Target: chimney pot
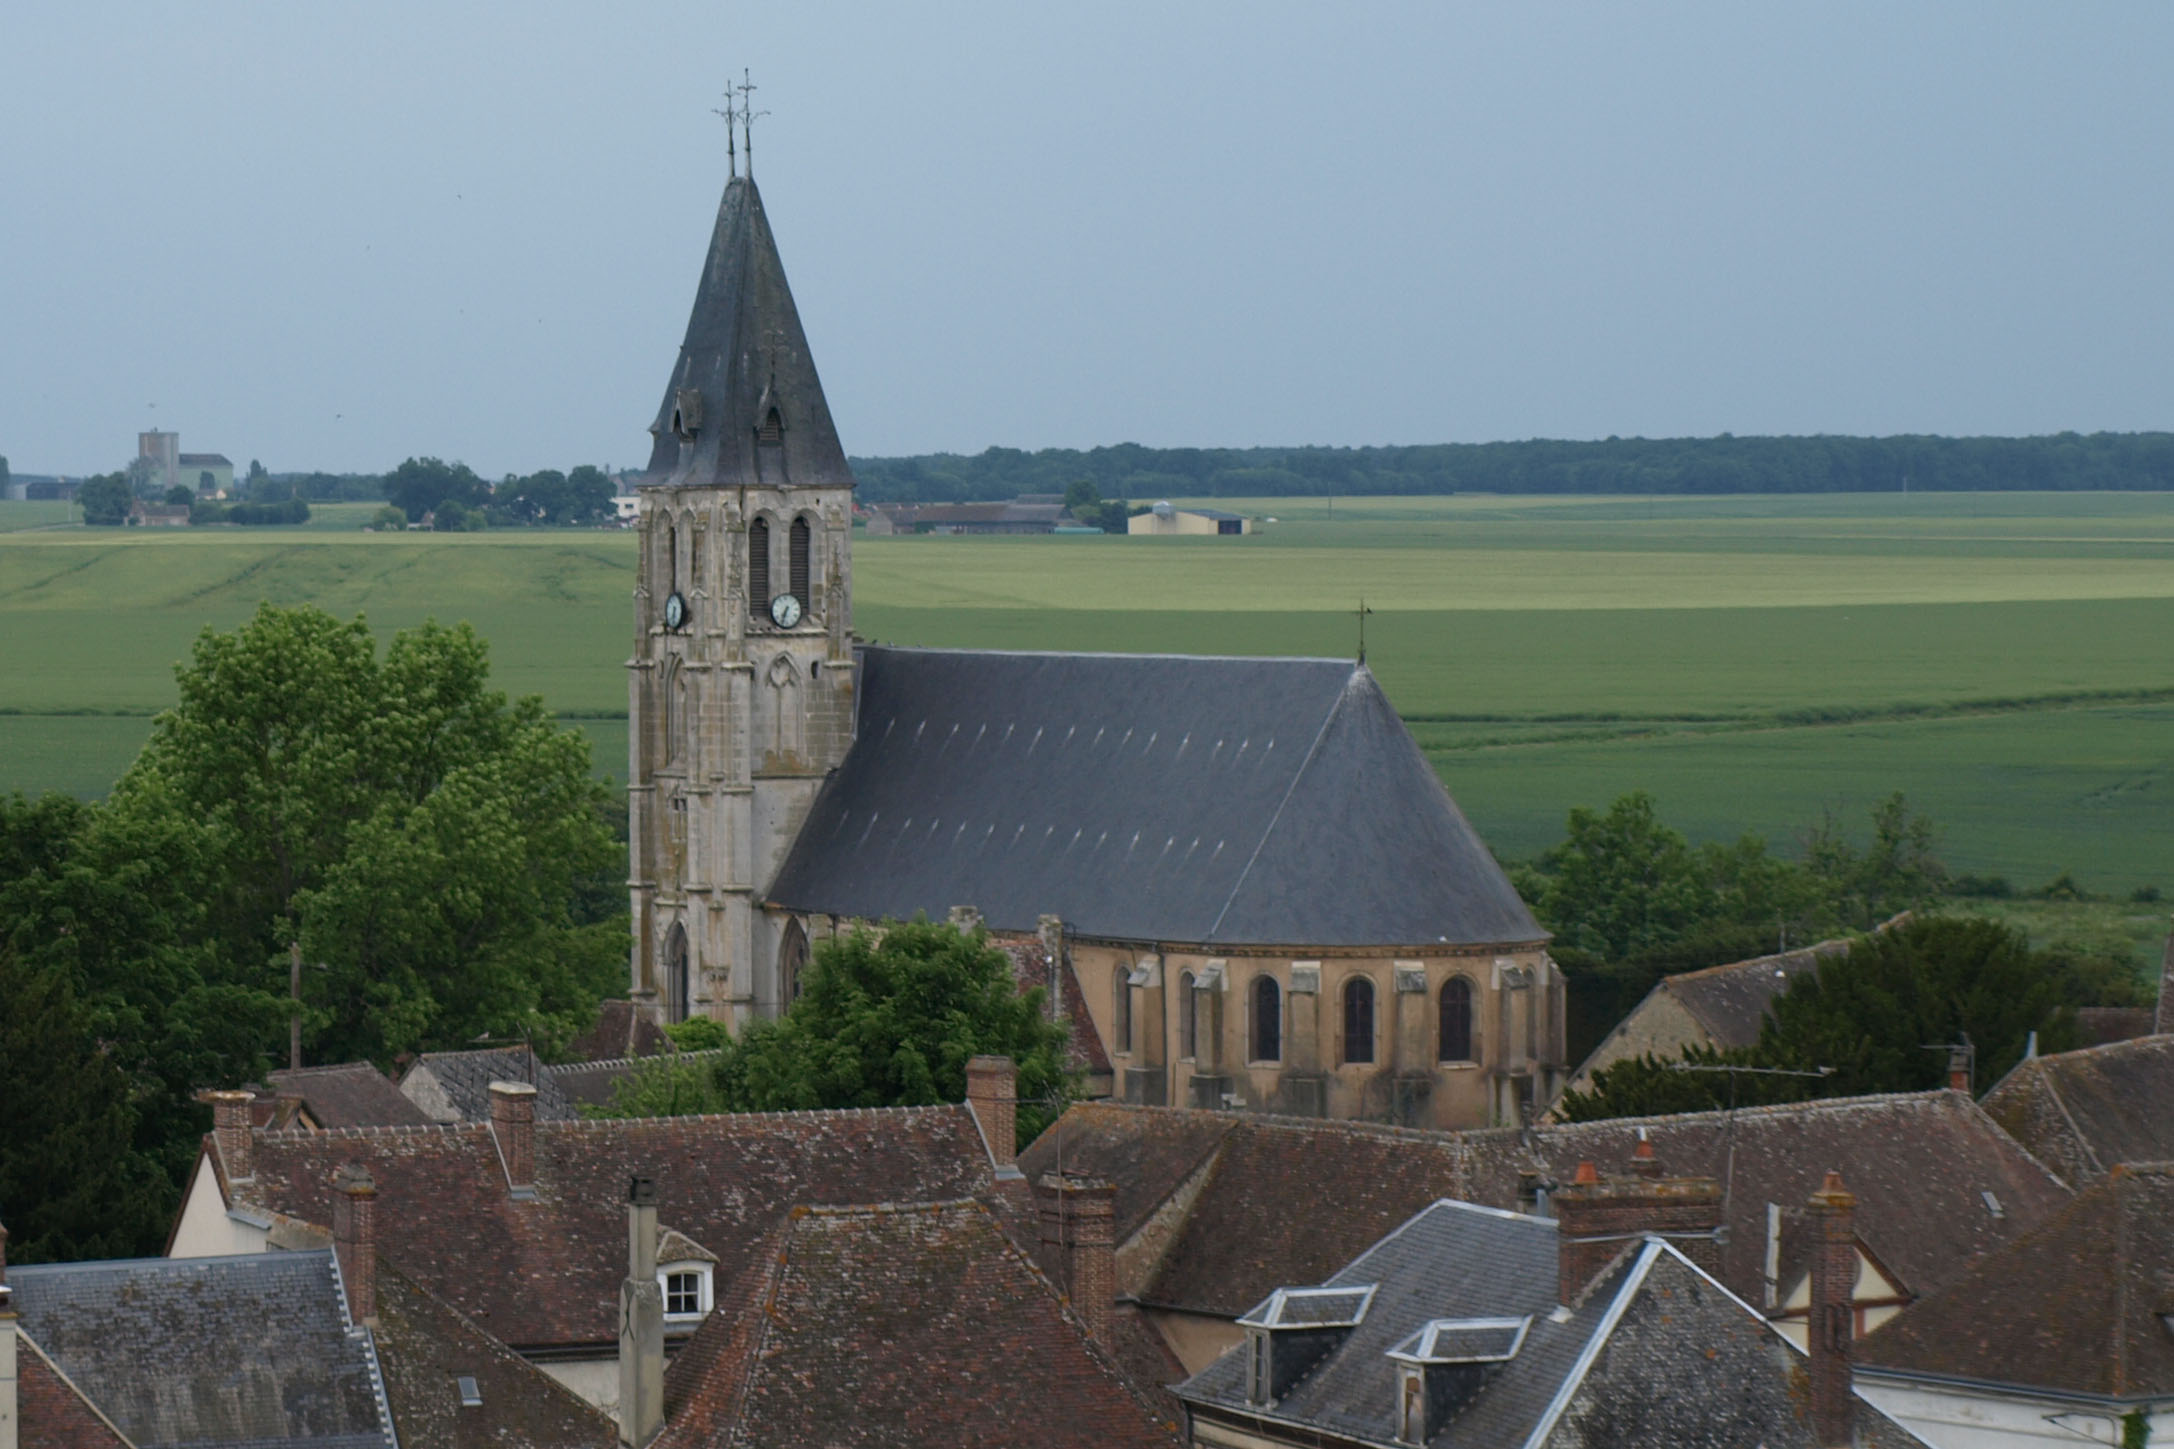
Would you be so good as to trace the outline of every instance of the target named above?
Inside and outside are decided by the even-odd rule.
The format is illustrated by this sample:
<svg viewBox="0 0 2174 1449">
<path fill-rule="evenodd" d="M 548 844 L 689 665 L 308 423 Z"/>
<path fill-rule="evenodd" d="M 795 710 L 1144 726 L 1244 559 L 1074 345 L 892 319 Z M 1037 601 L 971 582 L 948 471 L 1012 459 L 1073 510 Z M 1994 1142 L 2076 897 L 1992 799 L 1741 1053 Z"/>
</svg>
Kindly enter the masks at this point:
<svg viewBox="0 0 2174 1449">
<path fill-rule="evenodd" d="M 214 1144 L 229 1181 L 253 1181 L 252 1122 L 253 1092 L 237 1090 L 216 1090 L 202 1094 L 212 1104 Z"/>
<path fill-rule="evenodd" d="M 536 1088 L 531 1084 L 523 1082 L 495 1081 L 489 1085 L 492 1131 L 503 1159 L 509 1187 L 518 1192 L 532 1189 L 534 1181 L 534 1128 Z"/>
<path fill-rule="evenodd" d="M 1819 1228 L 1814 1242 L 1807 1327 L 1813 1427 L 1820 1446 L 1847 1446 L 1853 1442 L 1854 1416 L 1851 1363 L 1854 1315 L 1852 1300 L 1858 1265 L 1853 1220 L 1855 1197 L 1846 1188 L 1838 1171 L 1829 1170 L 1809 1203 Z"/>
<path fill-rule="evenodd" d="M 1659 1179 L 1662 1175 L 1662 1165 L 1644 1128 L 1639 1128 L 1639 1136 L 1633 1154 L 1632 1169 L 1635 1174 L 1645 1179 Z"/>
<path fill-rule="evenodd" d="M 1017 1066 L 1009 1057 L 990 1055 L 975 1056 L 967 1063 L 967 1103 L 981 1129 L 993 1164 L 1001 1175 L 1015 1174 Z"/>
<path fill-rule="evenodd" d="M 1112 1311 L 1116 1295 L 1114 1184 L 1107 1180 L 1050 1173 L 1040 1179 L 1037 1192 L 1042 1243 L 1057 1249 L 1066 1279 L 1065 1287 L 1074 1308 L 1098 1342 L 1109 1343 Z"/>
<path fill-rule="evenodd" d="M 369 1172 L 358 1163 L 344 1164 L 334 1175 L 333 1226 L 334 1249 L 347 1295 L 351 1319 L 358 1325 L 375 1322 L 375 1239 L 374 1206 L 377 1188 Z"/>
<path fill-rule="evenodd" d="M 1646 1234 L 1665 1239 L 1707 1273 L 1718 1276 L 1720 1264 L 1715 1234 L 1722 1222 L 1722 1195 L 1719 1183 L 1710 1178 L 1645 1176 L 1603 1180 L 1591 1162 L 1581 1162 L 1573 1183 L 1556 1191 L 1551 1200 L 1558 1225 L 1559 1301 L 1568 1306 L 1630 1244 Z"/>
</svg>

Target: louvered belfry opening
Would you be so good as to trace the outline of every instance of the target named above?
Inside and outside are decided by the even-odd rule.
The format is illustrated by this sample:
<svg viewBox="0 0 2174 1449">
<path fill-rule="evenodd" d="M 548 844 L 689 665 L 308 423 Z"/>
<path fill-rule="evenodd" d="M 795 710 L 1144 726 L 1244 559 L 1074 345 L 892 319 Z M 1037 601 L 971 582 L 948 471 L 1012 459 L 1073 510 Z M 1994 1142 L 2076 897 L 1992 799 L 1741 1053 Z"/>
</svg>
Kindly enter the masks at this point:
<svg viewBox="0 0 2174 1449">
<path fill-rule="evenodd" d="M 813 607 L 810 592 L 810 563 L 811 531 L 806 518 L 800 517 L 793 520 L 789 533 L 789 590 L 805 609 Z"/>
<path fill-rule="evenodd" d="M 777 408 L 772 407 L 766 413 L 757 429 L 757 441 L 765 445 L 776 445 L 781 443 L 783 427 L 781 413 Z"/>
<path fill-rule="evenodd" d="M 757 518 L 751 522 L 748 531 L 748 605 L 751 615 L 760 618 L 766 616 L 770 598 L 770 541 L 768 520 Z"/>
</svg>

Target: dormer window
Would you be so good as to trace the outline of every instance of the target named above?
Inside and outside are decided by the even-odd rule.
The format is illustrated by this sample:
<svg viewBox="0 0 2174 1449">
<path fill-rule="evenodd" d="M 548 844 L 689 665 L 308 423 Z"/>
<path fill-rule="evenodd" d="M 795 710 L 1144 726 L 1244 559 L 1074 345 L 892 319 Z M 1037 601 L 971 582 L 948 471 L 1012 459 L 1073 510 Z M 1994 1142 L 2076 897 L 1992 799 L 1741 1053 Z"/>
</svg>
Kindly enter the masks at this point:
<svg viewBox="0 0 2174 1449">
<path fill-rule="evenodd" d="M 767 445 L 776 445 L 782 442 L 783 423 L 780 411 L 774 406 L 768 409 L 757 429 L 757 442 Z"/>
<path fill-rule="evenodd" d="M 684 441 L 691 441 L 699 429 L 701 421 L 701 394 L 698 389 L 688 388 L 675 390 L 674 406 L 671 418 L 671 428 L 674 434 Z"/>
<path fill-rule="evenodd" d="M 1376 1284 L 1306 1288 L 1280 1288 L 1236 1322 L 1247 1331 L 1247 1395 L 1250 1403 L 1265 1406 L 1284 1396 L 1362 1321 L 1376 1291 Z"/>
<path fill-rule="evenodd" d="M 684 1318 L 702 1313 L 703 1289 L 706 1274 L 698 1270 L 682 1270 L 664 1275 L 664 1289 L 665 1311 L 668 1316 Z"/>
</svg>

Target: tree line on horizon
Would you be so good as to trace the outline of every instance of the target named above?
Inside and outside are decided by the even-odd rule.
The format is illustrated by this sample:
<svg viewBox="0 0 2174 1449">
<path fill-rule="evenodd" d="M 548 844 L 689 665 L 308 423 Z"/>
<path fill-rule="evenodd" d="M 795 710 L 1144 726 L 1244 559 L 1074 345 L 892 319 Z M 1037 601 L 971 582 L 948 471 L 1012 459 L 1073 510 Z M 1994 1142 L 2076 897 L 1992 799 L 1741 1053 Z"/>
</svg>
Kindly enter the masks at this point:
<svg viewBox="0 0 2174 1449">
<path fill-rule="evenodd" d="M 852 458 L 860 498 L 867 502 L 966 502 L 1009 498 L 1024 493 L 1063 494 L 1076 480 L 1091 480 L 1104 498 L 1135 502 L 1167 497 L 1423 496 L 1467 492 L 1514 494 L 1751 494 L 1931 491 L 2174 490 L 2174 432 L 2063 434 L 2036 437 L 1794 436 L 1529 441 L 1377 447 L 1152 448 L 1129 443 L 1084 450 L 992 448 L 976 453 Z"/>
</svg>

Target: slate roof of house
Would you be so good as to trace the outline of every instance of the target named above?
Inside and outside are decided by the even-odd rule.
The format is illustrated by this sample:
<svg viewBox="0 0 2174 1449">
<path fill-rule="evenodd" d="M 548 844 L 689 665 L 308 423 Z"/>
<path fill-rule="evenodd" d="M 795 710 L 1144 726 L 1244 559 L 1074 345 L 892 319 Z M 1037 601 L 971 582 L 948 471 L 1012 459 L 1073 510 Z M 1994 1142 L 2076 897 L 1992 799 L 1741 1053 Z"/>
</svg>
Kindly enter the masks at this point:
<svg viewBox="0 0 2174 1449">
<path fill-rule="evenodd" d="M 267 1075 L 267 1084 L 276 1095 L 299 1097 L 311 1118 L 324 1127 L 423 1125 L 431 1120 L 371 1063 L 359 1062 L 320 1067 L 276 1070 Z"/>
<path fill-rule="evenodd" d="M 1029 1443 L 1047 1449 L 1174 1449 L 1175 1425 L 1158 1421 L 1040 1272 L 978 1201 L 947 1201 L 904 1205 L 800 1210 L 773 1232 L 666 1374 L 666 1426 L 656 1449 L 801 1443 L 893 1449 L 996 1449 Z"/>
<path fill-rule="evenodd" d="M 392 1440 L 376 1397 L 377 1368 L 367 1335 L 349 1328 L 331 1254 L 322 1250 L 189 1259 L 156 1259 L 11 1266 L 7 1274 L 24 1327 L 52 1362 L 140 1449 L 158 1446 L 272 1444 L 327 1449 L 389 1449 Z"/>
<path fill-rule="evenodd" d="M 579 1111 L 550 1068 L 525 1047 L 422 1053 L 401 1076 L 400 1091 L 424 1111 L 425 1120 L 478 1122 L 490 1120 L 490 1083 L 497 1081 L 527 1083 L 536 1087 L 535 1116 L 538 1121 L 560 1121 L 578 1119 Z"/>
<path fill-rule="evenodd" d="M 1544 1127 L 1444 1133 L 1344 1122 L 1102 1103 L 1076 1105 L 1020 1155 L 1029 1178 L 1062 1167 L 1114 1182 L 1121 1287 L 1147 1302 L 1233 1318 L 1279 1285 L 1318 1280 L 1427 1203 L 1447 1196 L 1507 1209 L 1519 1205 L 1524 1173 L 1539 1181 L 1568 1182 L 1587 1158 L 1609 1171 L 1629 1162 L 1642 1126 L 1671 1174 L 1710 1176 L 1732 1184 L 1722 1281 L 1744 1299 L 1762 1304 L 1768 1202 L 1782 1207 L 1781 1270 L 1785 1284 L 1808 1258 L 1806 1204 L 1828 1169 L 1839 1170 L 1859 1196 L 1858 1231 L 1870 1249 L 1919 1295 L 1954 1281 L 1977 1257 L 2013 1238 L 2067 1202 L 2070 1191 L 1961 1093 L 1929 1092 L 1808 1103 L 1720 1112 Z M 1338 1212 L 1316 1210 L 1322 1182 L 1337 1183 Z"/>
<path fill-rule="evenodd" d="M 994 1176 L 976 1124 L 965 1106 L 537 1123 L 534 1136 L 534 1195 L 516 1199 L 488 1124 L 253 1134 L 253 1179 L 224 1183 L 235 1201 L 323 1227 L 330 1226 L 331 1176 L 342 1163 L 361 1162 L 377 1183 L 378 1240 L 412 1277 L 484 1329 L 517 1349 L 607 1342 L 616 1338 L 619 1287 L 625 1273 L 625 1195 L 630 1178 L 646 1174 L 657 1181 L 660 1221 L 718 1254 L 721 1279 L 738 1272 L 761 1235 L 797 1205 L 951 1198 L 984 1191 Z"/>
<path fill-rule="evenodd" d="M 727 182 L 681 349 L 651 430 L 655 439 L 647 482 L 675 486 L 722 486 L 772 478 L 799 487 L 852 487 L 854 481 L 831 416 L 756 184 L 744 175 Z M 782 440 L 769 471 L 758 474 L 756 429 L 773 405 L 782 416 Z M 679 395 L 689 389 L 701 393 L 700 418 L 691 441 L 683 444 L 672 428 Z"/>
<path fill-rule="evenodd" d="M 618 1442 L 616 1422 L 432 1294 L 381 1254 L 378 1261 L 376 1344 L 388 1401 L 404 1449 L 476 1449 L 487 1444 L 522 1449 L 612 1449 Z M 474 1380 L 480 1405 L 463 1405 L 461 1378 Z"/>
<path fill-rule="evenodd" d="M 17 1421 L 20 1449 L 133 1449 L 115 1426 L 96 1408 L 26 1333 L 17 1335 Z"/>
<path fill-rule="evenodd" d="M 179 453 L 177 459 L 178 466 L 232 466 L 230 461 L 225 455 L 216 453 Z"/>
<path fill-rule="evenodd" d="M 1634 1242 L 1562 1315 L 1556 1312 L 1557 1237 L 1554 1222 L 1446 1200 L 1430 1205 L 1324 1282 L 1337 1286 L 1375 1285 L 1364 1317 L 1325 1357 L 1273 1403 L 1260 1409 L 1247 1404 L 1243 1346 L 1227 1353 L 1177 1390 L 1191 1404 L 1284 1424 L 1283 1438 L 1322 1432 L 1378 1445 L 1396 1443 L 1396 1380 L 1386 1356 L 1436 1319 L 1528 1319 L 1514 1355 L 1483 1370 L 1428 1444 L 1438 1449 L 1535 1443 L 1597 1449 L 1636 1445 L 1817 1447 L 1794 1388 L 1802 1358 L 1754 1312 L 1662 1242 Z M 1917 1442 L 1866 1405 L 1858 1406 L 1865 1442 L 1887 1446 Z"/>
<path fill-rule="evenodd" d="M 857 740 L 822 787 L 767 897 L 791 908 L 864 919 L 939 917 L 952 905 L 975 905 L 994 930 L 1031 931 L 1046 912 L 1083 937 L 1212 945 L 1534 944 L 1547 938 L 1453 802 L 1366 667 L 1335 660 L 945 651 L 868 647 L 860 651 Z"/>
<path fill-rule="evenodd" d="M 652 1055 L 668 1048 L 670 1040 L 649 1012 L 641 1009 L 632 1000 L 614 999 L 601 1003 L 596 1024 L 568 1044 L 567 1055 L 574 1061 L 605 1061 Z"/>
<path fill-rule="evenodd" d="M 2174 1160 L 2174 1035 L 2154 1035 L 2097 1047 L 2027 1059 L 2021 1062 L 1981 1100 L 1985 1112 L 2040 1159 L 2077 1186 L 2096 1181 L 2117 1163 Z"/>
<path fill-rule="evenodd" d="M 1858 1345 L 1858 1359 L 1868 1368 L 2119 1398 L 2174 1395 L 2174 1337 L 2166 1320 L 2174 1311 L 2174 1165 L 2116 1166 L 2104 1179 L 2029 1232 L 1990 1255 L 1961 1280 L 1896 1316 Z"/>
</svg>

